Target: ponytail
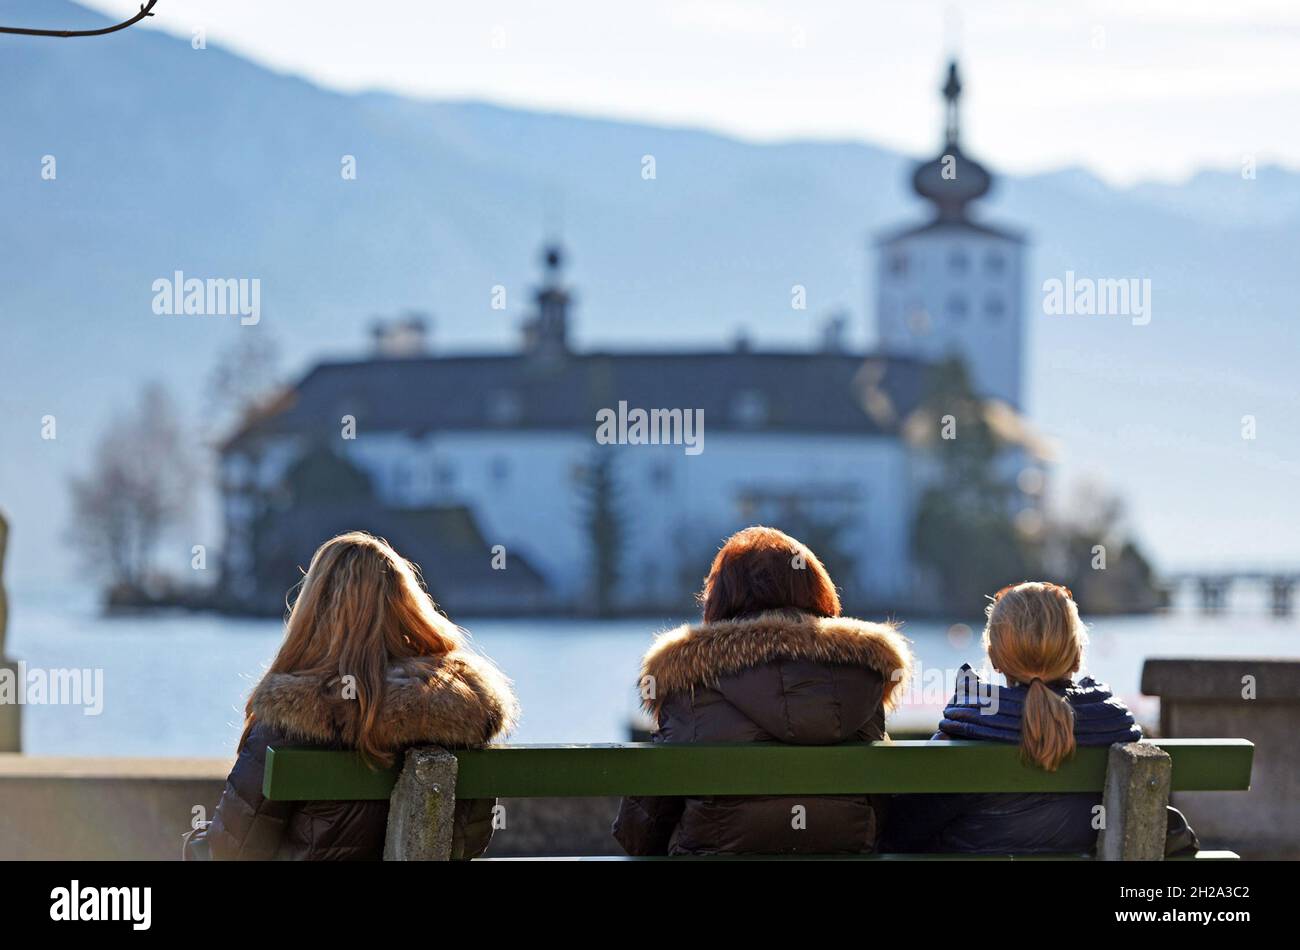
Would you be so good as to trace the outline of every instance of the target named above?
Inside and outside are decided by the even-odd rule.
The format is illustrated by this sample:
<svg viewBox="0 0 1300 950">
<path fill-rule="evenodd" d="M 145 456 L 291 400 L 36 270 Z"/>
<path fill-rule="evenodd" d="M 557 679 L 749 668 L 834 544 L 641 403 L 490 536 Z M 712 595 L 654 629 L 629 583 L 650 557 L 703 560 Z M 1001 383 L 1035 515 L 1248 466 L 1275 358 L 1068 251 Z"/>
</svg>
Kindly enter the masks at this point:
<svg viewBox="0 0 1300 950">
<path fill-rule="evenodd" d="M 1021 733 L 1021 757 L 1026 762 L 1038 766 L 1049 772 L 1055 771 L 1061 763 L 1072 756 L 1076 746 L 1074 734 L 1074 711 L 1066 699 L 1049 689 L 1040 678 L 1035 677 L 1030 681 L 1024 706 Z"/>
<path fill-rule="evenodd" d="M 1087 634 L 1069 589 L 1047 582 L 1029 582 L 1004 588 L 995 595 L 988 608 L 983 642 L 994 668 L 1005 674 L 1009 683 L 1027 685 L 1021 724 L 1021 760 L 1048 771 L 1054 771 L 1075 752 L 1074 710 L 1064 697 L 1050 689 L 1046 683 L 1068 682 L 1080 667 Z"/>
</svg>

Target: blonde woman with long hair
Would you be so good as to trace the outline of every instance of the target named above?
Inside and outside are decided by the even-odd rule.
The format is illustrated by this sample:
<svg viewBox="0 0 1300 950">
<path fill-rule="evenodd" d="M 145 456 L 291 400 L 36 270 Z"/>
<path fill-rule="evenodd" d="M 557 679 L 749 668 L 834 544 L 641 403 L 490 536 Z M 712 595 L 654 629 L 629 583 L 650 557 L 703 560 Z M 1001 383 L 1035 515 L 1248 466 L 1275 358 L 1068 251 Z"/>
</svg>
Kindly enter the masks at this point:
<svg viewBox="0 0 1300 950">
<path fill-rule="evenodd" d="M 487 743 L 511 729 L 518 709 L 510 684 L 491 662 L 467 648 L 464 632 L 438 611 L 412 565 L 383 540 L 359 531 L 329 539 L 314 554 L 288 618 L 285 638 L 269 669 L 248 698 L 237 758 L 212 822 L 202 837 L 215 859 L 362 860 L 382 857 L 388 808 L 387 801 L 271 802 L 261 795 L 266 749 L 277 744 L 356 750 L 373 766 L 390 765 L 407 746 L 426 744 L 465 748 Z M 490 833 L 490 803 L 457 803 L 453 857 L 473 857 L 485 850 Z"/>
<path fill-rule="evenodd" d="M 953 699 L 946 708 L 934 739 L 984 740 L 1018 744 L 1023 762 L 1032 767 L 1054 772 L 1082 746 L 1102 746 L 1141 739 L 1141 731 L 1129 710 L 1109 689 L 1089 676 L 1079 677 L 1088 635 L 1069 589 L 1049 582 L 1027 582 L 1000 589 L 988 606 L 983 642 L 991 668 L 1005 676 L 1006 686 L 984 683 L 968 664 L 962 667 Z M 896 797 L 885 833 L 891 850 L 993 853 L 1092 852 L 1099 827 L 1100 793 L 1064 794 L 1022 794 L 914 795 Z M 1195 844 L 1195 837 L 1180 813 L 1170 808 L 1169 843 L 1170 853 Z"/>
</svg>

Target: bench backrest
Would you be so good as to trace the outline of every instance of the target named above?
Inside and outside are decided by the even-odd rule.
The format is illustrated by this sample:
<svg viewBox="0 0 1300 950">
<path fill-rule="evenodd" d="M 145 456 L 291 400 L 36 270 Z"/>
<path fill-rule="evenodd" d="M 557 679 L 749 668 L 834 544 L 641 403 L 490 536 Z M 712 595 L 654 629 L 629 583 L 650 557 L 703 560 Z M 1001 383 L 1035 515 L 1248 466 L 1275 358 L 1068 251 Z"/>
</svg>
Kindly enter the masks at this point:
<svg viewBox="0 0 1300 950">
<path fill-rule="evenodd" d="M 1105 784 L 1108 747 L 1081 748 L 1053 774 L 1022 763 L 1016 745 L 983 742 L 939 741 L 898 741 L 827 746 L 799 746 L 763 743 L 664 745 L 645 743 L 598 745 L 501 745 L 457 752 L 456 798 L 581 797 L 636 795 L 717 795 L 996 792 L 1101 792 Z M 263 790 L 268 799 L 293 801 L 389 799 L 401 767 L 373 771 L 353 752 L 287 748 L 268 748 Z M 1172 791 L 1224 791 L 1249 789 L 1254 745 L 1245 739 L 1145 739 L 1172 757 Z"/>
</svg>

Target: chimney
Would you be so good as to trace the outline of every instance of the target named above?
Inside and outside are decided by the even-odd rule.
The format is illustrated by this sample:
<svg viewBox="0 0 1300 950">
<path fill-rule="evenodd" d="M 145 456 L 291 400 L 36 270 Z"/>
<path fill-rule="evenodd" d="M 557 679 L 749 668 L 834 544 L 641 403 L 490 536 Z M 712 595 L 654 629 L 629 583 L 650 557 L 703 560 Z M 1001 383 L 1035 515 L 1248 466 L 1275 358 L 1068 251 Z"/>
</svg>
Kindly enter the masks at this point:
<svg viewBox="0 0 1300 950">
<path fill-rule="evenodd" d="M 426 315 L 412 312 L 398 319 L 390 321 L 376 320 L 372 327 L 373 347 L 373 355 L 377 358 L 392 359 L 416 358 L 428 355 L 428 325 L 432 322 Z"/>
<path fill-rule="evenodd" d="M 827 354 L 842 354 L 846 352 L 846 334 L 848 319 L 844 311 L 834 311 L 822 325 L 820 347 L 821 352 Z"/>
</svg>

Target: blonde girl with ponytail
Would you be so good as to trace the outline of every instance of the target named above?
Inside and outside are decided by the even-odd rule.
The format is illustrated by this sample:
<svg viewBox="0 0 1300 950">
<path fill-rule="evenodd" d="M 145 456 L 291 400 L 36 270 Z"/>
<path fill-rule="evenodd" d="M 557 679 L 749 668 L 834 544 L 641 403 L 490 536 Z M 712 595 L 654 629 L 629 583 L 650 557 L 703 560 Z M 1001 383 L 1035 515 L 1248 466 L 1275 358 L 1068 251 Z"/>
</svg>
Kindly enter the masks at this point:
<svg viewBox="0 0 1300 950">
<path fill-rule="evenodd" d="M 945 710 L 934 739 L 992 741 L 1018 745 L 1026 765 L 1054 772 L 1082 746 L 1103 746 L 1142 738 L 1131 712 L 1102 684 L 1088 676 L 1076 677 L 1083 665 L 1087 631 L 1069 589 L 1049 582 L 1027 582 L 1005 587 L 990 599 L 983 642 L 991 666 L 1006 677 L 1007 686 L 984 684 L 968 664 L 961 669 L 955 695 Z M 881 849 L 887 851 L 993 853 L 1089 853 L 1095 848 L 1100 793 L 994 793 L 895 796 L 889 811 Z M 1168 853 L 1195 846 L 1195 838 L 1182 815 L 1170 808 Z"/>
<path fill-rule="evenodd" d="M 1069 589 L 1049 582 L 1031 582 L 1002 588 L 988 605 L 983 644 L 994 669 L 1005 676 L 1009 686 L 1026 688 L 1021 723 L 1020 745 L 1024 761 L 1053 772 L 1075 752 L 1075 711 L 1064 695 L 1081 666 L 1087 633 Z"/>
</svg>

